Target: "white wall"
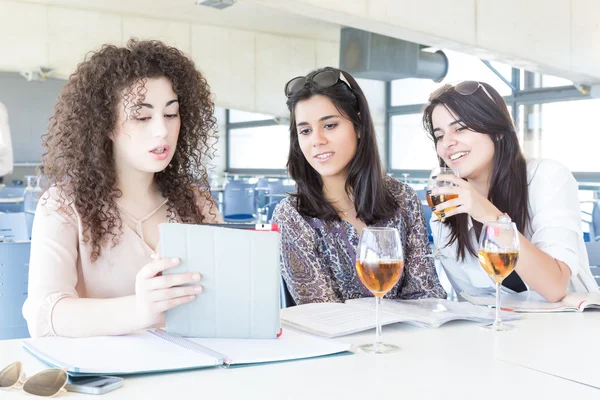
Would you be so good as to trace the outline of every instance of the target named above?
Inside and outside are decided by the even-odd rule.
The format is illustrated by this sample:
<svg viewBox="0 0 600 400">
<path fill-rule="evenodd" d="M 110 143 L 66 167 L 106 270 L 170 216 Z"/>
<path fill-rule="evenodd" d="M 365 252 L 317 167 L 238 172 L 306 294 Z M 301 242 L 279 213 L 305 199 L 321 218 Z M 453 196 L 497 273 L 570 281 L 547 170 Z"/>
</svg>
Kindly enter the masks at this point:
<svg viewBox="0 0 600 400">
<path fill-rule="evenodd" d="M 104 43 L 123 45 L 132 35 L 144 39 L 159 39 L 177 47 L 191 56 L 200 70 L 205 74 L 219 106 L 283 116 L 287 115 L 283 86 L 291 77 L 304 74 L 323 65 L 338 66 L 339 54 L 339 37 L 332 41 L 280 35 L 194 23 L 94 11 L 2 0 L 0 6 L 0 68 L 5 71 L 20 71 L 44 66 L 54 68 L 56 76 L 67 77 L 88 52 L 97 49 Z"/>
</svg>

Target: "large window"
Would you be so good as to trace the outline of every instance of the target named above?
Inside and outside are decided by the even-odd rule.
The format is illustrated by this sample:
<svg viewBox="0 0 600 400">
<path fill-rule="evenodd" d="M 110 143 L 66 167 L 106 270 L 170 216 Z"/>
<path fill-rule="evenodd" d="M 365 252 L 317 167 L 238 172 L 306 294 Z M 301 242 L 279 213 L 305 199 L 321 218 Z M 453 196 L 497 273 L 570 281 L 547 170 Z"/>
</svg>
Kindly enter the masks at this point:
<svg viewBox="0 0 600 400">
<path fill-rule="evenodd" d="M 428 170 L 432 168 L 436 165 L 436 153 L 433 143 L 425 132 L 422 126 L 422 114 L 414 114 L 396 115 L 391 118 L 391 166 L 392 170 L 404 170 L 419 169 Z"/>
<path fill-rule="evenodd" d="M 253 173 L 267 173 L 280 174 L 285 172 L 289 147 L 289 126 L 287 121 L 268 115 L 229 109 L 227 121 L 227 164 L 226 168 L 228 172 L 255 174 Z"/>
<path fill-rule="evenodd" d="M 229 130 L 229 169 L 245 170 L 262 169 L 269 169 L 282 170 L 286 168 L 289 145 L 288 125 L 274 125 L 268 126 L 233 129 Z"/>
<path fill-rule="evenodd" d="M 598 172 L 600 168 L 598 153 L 600 146 L 600 137 L 597 126 L 594 122 L 594 117 L 600 108 L 600 99 L 588 99 L 588 100 L 572 101 L 538 104 L 531 106 L 520 106 L 523 122 L 520 128 L 520 133 L 524 140 L 524 148 L 528 156 L 532 157 L 556 159 L 566 165 L 573 172 Z"/>
<path fill-rule="evenodd" d="M 388 142 L 390 146 L 387 168 L 397 176 L 409 173 L 412 178 L 424 178 L 436 161 L 433 145 L 422 127 L 422 110 L 431 92 L 443 84 L 466 80 L 484 81 L 492 85 L 507 100 L 508 106 L 517 126 L 520 141 L 526 156 L 530 158 L 549 158 L 558 160 L 570 168 L 580 180 L 600 180 L 600 164 L 597 160 L 597 150 L 600 146 L 600 136 L 595 131 L 594 114 L 600 107 L 600 100 L 593 99 L 569 80 L 554 76 L 514 69 L 510 65 L 494 62 L 483 62 L 476 57 L 444 50 L 449 60 L 449 71 L 443 81 L 438 83 L 425 79 L 404 79 L 391 82 L 387 114 L 388 118 Z"/>
</svg>

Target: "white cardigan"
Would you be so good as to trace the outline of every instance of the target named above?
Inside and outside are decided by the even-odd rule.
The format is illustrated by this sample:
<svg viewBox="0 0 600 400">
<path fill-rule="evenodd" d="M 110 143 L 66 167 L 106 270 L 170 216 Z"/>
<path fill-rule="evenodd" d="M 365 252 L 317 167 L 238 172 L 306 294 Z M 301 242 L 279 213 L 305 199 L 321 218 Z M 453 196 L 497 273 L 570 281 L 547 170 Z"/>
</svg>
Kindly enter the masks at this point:
<svg viewBox="0 0 600 400">
<path fill-rule="evenodd" d="M 552 160 L 530 160 L 527 165 L 530 221 L 527 232 L 523 233 L 534 245 L 554 258 L 568 265 L 572 273 L 568 290 L 574 292 L 597 292 L 599 289 L 591 273 L 581 227 L 580 201 L 578 195 L 578 185 L 570 171 L 564 165 Z M 482 294 L 495 291 L 495 284 L 480 265 L 477 257 L 467 254 L 464 262 L 457 261 L 457 242 L 440 250 L 447 258 L 439 260 L 457 293 L 464 291 L 471 294 Z M 436 245 L 445 245 L 450 232 L 450 228 L 443 224 L 441 230 L 442 242 L 438 233 L 439 221 L 434 213 L 431 220 L 432 232 Z M 470 216 L 469 218 L 469 236 L 476 249 L 478 243 Z M 511 289 L 502 288 L 507 291 Z"/>
</svg>

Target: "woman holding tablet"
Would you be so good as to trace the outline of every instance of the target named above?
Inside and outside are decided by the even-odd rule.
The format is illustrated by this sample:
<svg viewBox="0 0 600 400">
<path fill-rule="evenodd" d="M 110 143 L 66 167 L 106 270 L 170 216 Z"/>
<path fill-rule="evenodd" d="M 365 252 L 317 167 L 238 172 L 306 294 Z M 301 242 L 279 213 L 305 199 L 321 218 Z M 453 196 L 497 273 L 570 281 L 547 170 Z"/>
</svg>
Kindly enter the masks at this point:
<svg viewBox="0 0 600 400">
<path fill-rule="evenodd" d="M 204 223 L 221 222 L 220 217 L 208 190 L 199 189 L 196 183 L 208 188 L 206 169 L 201 158 L 209 156 L 215 128 L 214 109 L 208 84 L 191 60 L 178 50 L 156 41 L 139 41 L 131 39 L 125 48 L 106 45 L 78 66 L 60 94 L 44 143 L 43 170 L 52 185 L 39 202 L 33 227 L 28 298 L 23 310 L 32 337 L 54 335 L 74 337 L 124 334 L 162 323 L 165 310 L 190 301 L 202 291 L 197 273 L 162 276 L 161 272 L 178 264 L 178 259 L 161 259 L 155 251 L 159 242 L 158 224 L 165 222 Z"/>
<path fill-rule="evenodd" d="M 368 226 L 394 227 L 399 230 L 404 250 L 404 269 L 399 281 L 385 297 L 409 299 L 432 297 L 446 298 L 446 294 L 439 282 L 432 260 L 426 256 L 429 252 L 427 233 L 421 204 L 414 190 L 402 183 L 385 175 L 381 165 L 373 123 L 366 98 L 357 83 L 348 73 L 334 68 L 324 68 L 290 80 L 285 87 L 288 107 L 291 113 L 288 172 L 297 185 L 297 193 L 282 201 L 274 211 L 273 222 L 279 225 L 282 237 L 282 272 L 293 299 L 298 304 L 314 302 L 340 302 L 352 298 L 373 296 L 360 281 L 355 270 L 356 251 L 362 230 Z"/>
</svg>

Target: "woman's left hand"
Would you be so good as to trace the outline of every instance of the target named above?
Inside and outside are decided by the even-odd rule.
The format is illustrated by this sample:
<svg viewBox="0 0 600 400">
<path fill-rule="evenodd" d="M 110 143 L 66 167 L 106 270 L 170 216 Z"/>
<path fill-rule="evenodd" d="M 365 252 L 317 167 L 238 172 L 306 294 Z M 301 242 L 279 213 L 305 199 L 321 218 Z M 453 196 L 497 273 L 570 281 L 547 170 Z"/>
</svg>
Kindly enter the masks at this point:
<svg viewBox="0 0 600 400">
<path fill-rule="evenodd" d="M 436 206 L 436 210 L 447 210 L 448 208 L 455 207 L 448 211 L 445 211 L 441 218 L 447 218 L 457 214 L 466 213 L 470 215 L 473 219 L 481 223 L 496 221 L 503 213 L 495 207 L 492 203 L 473 188 L 470 183 L 454 175 L 441 175 L 436 180 L 450 182 L 457 186 L 446 186 L 433 188 L 431 194 L 432 196 L 444 194 L 457 194 L 459 197 L 443 202 Z"/>
</svg>

